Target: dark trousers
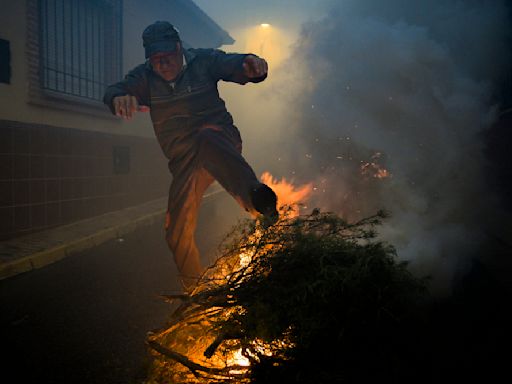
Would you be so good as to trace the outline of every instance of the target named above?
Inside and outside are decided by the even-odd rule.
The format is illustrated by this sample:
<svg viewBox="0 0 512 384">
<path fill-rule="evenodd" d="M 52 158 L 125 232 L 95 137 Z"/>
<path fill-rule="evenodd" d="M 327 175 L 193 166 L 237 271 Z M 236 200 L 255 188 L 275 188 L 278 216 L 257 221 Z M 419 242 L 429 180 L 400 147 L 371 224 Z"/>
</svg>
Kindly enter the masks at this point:
<svg viewBox="0 0 512 384">
<path fill-rule="evenodd" d="M 241 142 L 224 131 L 221 127 L 213 126 L 205 126 L 198 133 L 194 139 L 192 147 L 176 161 L 169 165 L 173 176 L 169 194 L 168 207 L 168 212 L 166 220 L 166 239 L 172 252 L 183 283 L 187 288 L 197 280 L 203 270 L 194 237 L 199 209 L 204 192 L 213 181 L 217 180 L 237 201 L 244 209 L 254 215 L 257 215 L 251 203 L 250 190 L 260 184 L 253 170 L 241 154 Z"/>
</svg>

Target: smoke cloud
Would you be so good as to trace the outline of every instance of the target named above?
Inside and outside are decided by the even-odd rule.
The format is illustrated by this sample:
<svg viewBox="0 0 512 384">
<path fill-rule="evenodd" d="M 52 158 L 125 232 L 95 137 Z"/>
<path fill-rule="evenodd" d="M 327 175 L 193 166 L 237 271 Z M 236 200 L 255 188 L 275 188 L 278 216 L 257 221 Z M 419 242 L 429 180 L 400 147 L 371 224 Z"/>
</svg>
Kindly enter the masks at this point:
<svg viewBox="0 0 512 384">
<path fill-rule="evenodd" d="M 431 276 L 433 292 L 448 293 L 453 281 L 462 272 L 483 240 L 484 221 L 494 209 L 494 202 L 483 178 L 483 142 L 480 136 L 494 121 L 498 105 L 494 97 L 495 86 L 510 68 L 507 53 L 509 14 L 504 1 L 460 1 L 450 0 L 420 1 L 393 0 L 384 2 L 367 0 L 333 1 L 326 18 L 304 25 L 300 39 L 294 46 L 289 59 L 272 73 L 273 78 L 261 98 L 268 103 L 269 114 L 256 116 L 244 125 L 242 133 L 260 146 L 260 150 L 249 148 L 249 158 L 255 153 L 264 154 L 252 160 L 258 166 L 263 163 L 278 176 L 293 176 L 297 182 L 315 181 L 315 194 L 309 205 L 337 212 L 352 220 L 373 214 L 380 208 L 390 211 L 392 216 L 381 230 L 381 236 L 396 246 L 399 258 L 410 261 L 411 270 L 421 276 Z M 269 142 L 262 151 L 262 136 Z"/>
</svg>

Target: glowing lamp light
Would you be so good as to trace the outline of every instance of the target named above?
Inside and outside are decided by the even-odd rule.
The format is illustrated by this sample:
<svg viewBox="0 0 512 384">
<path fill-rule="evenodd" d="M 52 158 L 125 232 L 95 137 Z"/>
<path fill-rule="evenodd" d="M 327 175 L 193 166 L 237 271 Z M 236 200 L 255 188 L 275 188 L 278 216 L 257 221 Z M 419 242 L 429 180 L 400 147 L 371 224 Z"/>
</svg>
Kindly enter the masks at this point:
<svg viewBox="0 0 512 384">
<path fill-rule="evenodd" d="M 265 28 L 271 27 L 269 26 L 271 25 L 267 23 L 263 23 L 259 25 L 262 27 Z"/>
</svg>

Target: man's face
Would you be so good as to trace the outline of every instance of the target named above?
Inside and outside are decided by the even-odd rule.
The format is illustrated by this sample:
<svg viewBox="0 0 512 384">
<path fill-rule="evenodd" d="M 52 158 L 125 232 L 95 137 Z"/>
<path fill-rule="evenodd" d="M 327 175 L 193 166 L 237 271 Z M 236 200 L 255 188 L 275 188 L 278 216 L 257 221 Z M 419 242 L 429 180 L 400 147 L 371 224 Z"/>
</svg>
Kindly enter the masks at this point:
<svg viewBox="0 0 512 384">
<path fill-rule="evenodd" d="M 150 56 L 150 61 L 154 71 L 164 79 L 167 81 L 171 81 L 175 79 L 183 68 L 183 56 L 180 44 L 178 42 L 176 51 L 172 52 L 159 52 L 154 54 Z"/>
</svg>

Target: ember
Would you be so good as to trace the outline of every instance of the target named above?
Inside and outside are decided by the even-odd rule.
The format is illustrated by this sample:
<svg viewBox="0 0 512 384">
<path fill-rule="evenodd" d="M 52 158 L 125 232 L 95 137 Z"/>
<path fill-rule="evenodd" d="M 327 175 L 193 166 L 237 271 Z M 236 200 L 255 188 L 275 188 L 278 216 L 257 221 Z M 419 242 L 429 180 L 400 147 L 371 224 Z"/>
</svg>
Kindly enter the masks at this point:
<svg viewBox="0 0 512 384">
<path fill-rule="evenodd" d="M 389 171 L 383 168 L 378 164 L 374 162 L 368 162 L 361 165 L 361 173 L 366 176 L 372 176 L 370 177 L 381 179 L 389 177 L 390 175 Z"/>
<path fill-rule="evenodd" d="M 378 163 L 378 159 L 382 156 L 382 153 L 377 152 L 372 156 L 371 161 L 367 162 L 363 162 L 360 167 L 362 176 L 368 176 L 379 179 L 383 179 L 391 176 L 391 173 L 381 165 Z"/>
</svg>

